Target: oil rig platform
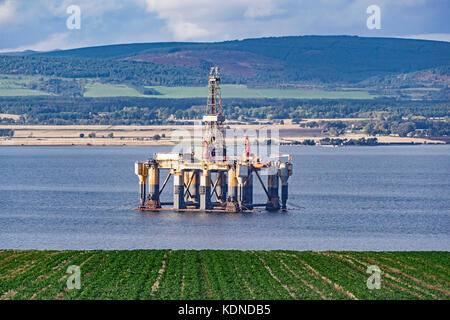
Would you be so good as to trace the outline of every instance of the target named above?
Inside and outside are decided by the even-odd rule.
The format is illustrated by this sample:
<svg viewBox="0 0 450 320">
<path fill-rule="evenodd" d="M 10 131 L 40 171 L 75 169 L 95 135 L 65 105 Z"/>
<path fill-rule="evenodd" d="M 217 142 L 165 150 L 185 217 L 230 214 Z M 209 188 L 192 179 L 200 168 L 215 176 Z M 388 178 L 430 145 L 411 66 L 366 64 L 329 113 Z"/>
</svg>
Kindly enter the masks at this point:
<svg viewBox="0 0 450 320">
<path fill-rule="evenodd" d="M 189 152 L 154 153 L 153 158 L 147 161 L 135 163 L 135 173 L 139 178 L 139 206 L 135 209 L 144 211 L 221 212 L 251 212 L 257 207 L 262 207 L 270 211 L 287 210 L 288 180 L 292 173 L 292 164 L 290 155 L 271 155 L 263 160 L 259 156 L 250 153 L 250 140 L 248 136 L 238 137 L 245 151 L 240 155 L 227 155 L 227 139 L 225 138 L 224 117 L 221 99 L 220 76 L 218 67 L 210 67 L 207 104 L 202 123 L 200 146 L 196 148 L 197 152 L 193 151 Z M 267 197 L 265 203 L 253 203 L 253 196 L 254 176 L 258 180 Z M 161 202 L 160 197 L 171 177 L 173 181 L 173 202 Z M 163 171 L 167 172 L 162 185 L 160 177 Z M 281 182 L 281 199 L 279 192 Z M 263 180 L 267 181 L 266 185 Z"/>
</svg>

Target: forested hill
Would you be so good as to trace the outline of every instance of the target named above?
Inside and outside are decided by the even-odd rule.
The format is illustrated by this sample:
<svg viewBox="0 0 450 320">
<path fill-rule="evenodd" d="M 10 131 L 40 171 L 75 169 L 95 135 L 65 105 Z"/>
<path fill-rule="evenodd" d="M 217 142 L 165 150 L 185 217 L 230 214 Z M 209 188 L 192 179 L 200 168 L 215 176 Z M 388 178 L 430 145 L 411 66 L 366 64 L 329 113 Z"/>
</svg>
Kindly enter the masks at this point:
<svg viewBox="0 0 450 320">
<path fill-rule="evenodd" d="M 450 65 L 450 43 L 446 42 L 391 38 L 368 38 L 352 36 L 297 36 L 293 37 L 275 37 L 239 40 L 211 43 L 178 43 L 174 42 L 129 44 L 92 47 L 50 52 L 41 55 L 48 57 L 95 58 L 155 63 L 159 65 L 184 67 L 184 77 L 189 78 L 203 74 L 212 63 L 221 66 L 222 71 L 232 82 L 251 83 L 260 83 L 277 82 L 290 83 L 308 81 L 327 83 L 334 82 L 359 82 L 374 76 L 388 76 L 394 74 L 411 72 Z"/>
<path fill-rule="evenodd" d="M 228 83 L 263 84 L 296 83 L 302 82 L 323 83 L 357 83 L 374 77 L 379 78 L 425 70 L 438 67 L 442 68 L 450 65 L 450 43 L 446 42 L 390 38 L 365 38 L 353 36 L 299 36 L 297 37 L 273 37 L 210 43 L 192 43 L 182 42 L 124 44 L 82 48 L 41 53 L 7 56 L 0 56 L 0 73 L 52 76 L 71 78 L 95 77 L 115 81 L 127 80 L 149 85 L 196 85 L 204 82 L 206 73 L 210 65 L 219 65 Z"/>
</svg>

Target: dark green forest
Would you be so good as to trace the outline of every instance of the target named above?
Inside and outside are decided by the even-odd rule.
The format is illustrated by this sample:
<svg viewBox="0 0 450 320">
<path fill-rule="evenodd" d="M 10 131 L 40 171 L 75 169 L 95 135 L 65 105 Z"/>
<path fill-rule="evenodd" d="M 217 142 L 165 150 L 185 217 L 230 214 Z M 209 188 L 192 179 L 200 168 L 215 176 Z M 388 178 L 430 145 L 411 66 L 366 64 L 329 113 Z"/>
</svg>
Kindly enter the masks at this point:
<svg viewBox="0 0 450 320">
<path fill-rule="evenodd" d="M 269 121 L 276 119 L 293 119 L 295 124 L 306 118 L 362 118 L 361 122 L 352 125 L 354 130 L 361 130 L 369 135 L 384 134 L 397 134 L 401 136 L 413 135 L 419 137 L 446 136 L 450 135 L 450 107 L 447 102 L 437 101 L 399 101 L 391 99 L 380 99 L 363 101 L 341 100 L 255 99 L 224 99 L 224 113 L 228 119 L 248 123 L 264 120 Z M 16 122 L 10 119 L 1 119 L 0 123 L 63 125 L 80 124 L 127 125 L 176 124 L 190 123 L 191 119 L 201 119 L 204 113 L 204 99 L 119 98 L 67 98 L 47 96 L 48 97 L 3 97 L 0 106 L 0 113 L 18 114 L 22 115 L 20 121 Z M 325 124 L 310 122 L 308 127 L 319 127 L 337 137 L 348 129 L 348 124 L 340 121 Z M 439 121 L 429 120 L 434 117 L 445 119 Z M 174 115 L 177 121 L 167 120 Z M 370 117 L 371 121 L 363 120 Z"/>
<path fill-rule="evenodd" d="M 169 86 L 182 85 L 194 85 L 205 84 L 205 74 L 198 71 L 186 69 L 182 67 L 158 65 L 153 63 L 129 61 L 118 61 L 110 59 L 81 58 L 73 57 L 59 57 L 33 56 L 0 56 L 0 74 L 29 75 L 37 75 L 49 77 L 57 77 L 77 79 L 80 78 L 95 78 L 110 82 L 115 82 L 119 83 L 126 82 L 134 83 L 144 85 L 165 85 Z"/>
<path fill-rule="evenodd" d="M 85 98 L 42 96 L 30 96 L 28 97 L 2 97 L 0 107 L 0 113 L 18 114 L 22 115 L 22 122 L 28 124 L 134 124 L 169 123 L 167 119 L 172 115 L 179 119 L 200 119 L 205 113 L 205 99 L 196 98 L 184 99 L 143 98 L 122 97 L 102 98 Z M 447 102 L 437 101 L 398 101 L 390 99 L 362 100 L 328 100 L 324 99 L 314 100 L 284 99 L 224 99 L 224 113 L 229 120 L 280 119 L 325 118 L 361 118 L 388 115 L 392 119 L 415 116 L 432 117 L 450 117 L 450 107 Z"/>
</svg>

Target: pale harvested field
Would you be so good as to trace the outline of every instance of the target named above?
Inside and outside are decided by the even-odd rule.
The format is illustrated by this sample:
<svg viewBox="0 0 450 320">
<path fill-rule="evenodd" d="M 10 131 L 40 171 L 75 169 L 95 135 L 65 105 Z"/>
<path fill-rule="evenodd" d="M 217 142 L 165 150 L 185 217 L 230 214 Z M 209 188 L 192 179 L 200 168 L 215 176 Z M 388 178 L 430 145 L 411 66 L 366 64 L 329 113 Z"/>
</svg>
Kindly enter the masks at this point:
<svg viewBox="0 0 450 320">
<path fill-rule="evenodd" d="M 179 130 L 178 135 L 184 137 L 194 132 L 194 125 L 188 125 L 140 126 L 120 126 L 94 125 L 86 126 L 80 125 L 58 126 L 50 126 L 40 125 L 36 126 L 26 125 L 0 125 L 0 129 L 14 129 L 14 137 L 10 138 L 4 137 L 0 137 L 0 146 L 23 145 L 173 145 L 171 137 L 175 130 Z M 282 142 L 287 142 L 302 141 L 306 139 L 311 139 L 317 141 L 327 136 L 321 133 L 320 129 L 314 128 L 301 128 L 295 124 L 288 123 L 283 125 L 276 124 L 270 125 L 230 125 L 231 128 L 238 128 L 244 130 L 273 129 L 278 129 L 280 137 Z M 405 137 L 387 136 L 377 136 L 378 142 L 383 143 L 444 143 L 444 141 Z M 363 134 L 347 134 L 338 137 L 350 139 L 370 138 L 371 137 Z M 154 135 L 166 136 L 160 140 L 153 140 Z M 89 133 L 95 133 L 95 138 L 88 138 Z M 80 134 L 84 134 L 84 138 L 80 138 Z M 113 138 L 108 137 L 112 132 Z"/>
<path fill-rule="evenodd" d="M 157 141 L 151 139 L 145 140 L 130 139 L 108 138 L 50 138 L 46 139 L 40 138 L 26 138 L 22 139 L 18 138 L 8 139 L 0 138 L 0 146 L 67 146 L 74 145 L 81 146 L 85 145 L 100 146 L 119 146 L 123 145 L 134 146 L 140 145 L 144 146 L 159 145 L 173 145 L 173 143 L 167 140 Z"/>
<path fill-rule="evenodd" d="M 0 119 L 11 119 L 15 121 L 21 120 L 20 119 L 20 115 L 10 114 L 8 114 L 0 113 Z"/>
<path fill-rule="evenodd" d="M 407 137 L 389 136 L 385 136 L 377 135 L 376 137 L 379 143 L 396 144 L 407 144 L 411 143 L 422 144 L 445 144 L 445 141 L 439 140 L 434 140 L 428 139 Z M 316 137 L 312 136 L 294 137 L 296 138 L 288 137 L 282 139 L 287 142 L 302 141 L 307 139 L 316 141 L 316 142 L 326 137 L 323 135 L 321 135 Z M 332 137 L 326 136 L 331 138 L 348 139 L 373 138 L 375 137 L 362 134 L 345 134 L 338 137 Z"/>
</svg>

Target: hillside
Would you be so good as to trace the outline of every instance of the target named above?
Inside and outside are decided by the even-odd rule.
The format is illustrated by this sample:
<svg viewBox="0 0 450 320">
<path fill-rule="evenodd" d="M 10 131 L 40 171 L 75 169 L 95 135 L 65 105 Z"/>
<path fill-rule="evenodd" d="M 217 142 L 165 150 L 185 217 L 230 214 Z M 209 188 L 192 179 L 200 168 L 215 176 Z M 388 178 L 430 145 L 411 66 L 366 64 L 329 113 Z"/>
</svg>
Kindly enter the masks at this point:
<svg viewBox="0 0 450 320">
<path fill-rule="evenodd" d="M 295 37 L 277 37 L 250 39 L 211 43 L 146 43 L 103 46 L 57 51 L 41 54 L 46 56 L 95 58 L 147 62 L 169 66 L 183 67 L 193 72 L 205 72 L 211 64 L 220 65 L 223 73 L 236 81 L 247 83 L 267 83 L 280 82 L 289 83 L 307 81 L 327 83 L 336 82 L 359 82 L 374 76 L 384 76 L 400 73 L 407 73 L 442 66 L 450 66 L 450 43 L 445 42 L 390 38 L 367 38 L 352 36 L 299 36 Z"/>
<path fill-rule="evenodd" d="M 224 107 L 228 119 L 232 120 L 321 118 L 376 117 L 383 121 L 373 132 L 395 135 L 403 122 L 414 117 L 449 117 L 450 43 L 433 41 L 341 36 L 304 36 L 298 37 L 264 38 L 212 43 L 148 43 L 101 46 L 32 54 L 26 51 L 22 55 L 0 56 L 0 113 L 19 115 L 21 124 L 168 124 L 174 116 L 177 120 L 201 118 L 207 93 L 207 75 L 210 64 L 220 65 L 222 72 Z M 448 135 L 448 122 L 418 123 L 408 124 L 408 135 L 416 130 L 417 134 L 437 136 Z M 10 118 L 2 118 L 1 123 L 15 122 Z"/>
<path fill-rule="evenodd" d="M 165 85 L 172 86 L 205 84 L 205 76 L 210 65 L 220 65 L 226 83 L 271 86 L 285 84 L 305 83 L 333 85 L 338 84 L 357 84 L 374 78 L 379 79 L 396 76 L 400 74 L 410 74 L 435 68 L 443 68 L 445 82 L 435 82 L 431 77 L 429 84 L 441 86 L 448 85 L 448 67 L 450 63 L 450 43 L 445 42 L 386 38 L 368 38 L 345 36 L 300 36 L 296 37 L 262 38 L 210 43 L 192 43 L 182 42 L 125 44 L 82 48 L 41 53 L 22 52 L 24 55 L 0 56 L 0 74 L 53 76 L 67 78 L 98 78 L 108 82 L 131 82 L 135 85 Z"/>
</svg>

